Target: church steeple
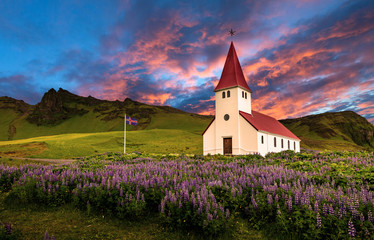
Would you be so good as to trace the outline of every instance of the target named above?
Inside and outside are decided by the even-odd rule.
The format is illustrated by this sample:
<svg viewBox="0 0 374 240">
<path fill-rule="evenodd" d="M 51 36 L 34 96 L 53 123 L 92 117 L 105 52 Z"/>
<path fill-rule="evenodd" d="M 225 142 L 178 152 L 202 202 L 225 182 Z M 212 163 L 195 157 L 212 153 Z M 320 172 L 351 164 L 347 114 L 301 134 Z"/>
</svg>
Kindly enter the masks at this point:
<svg viewBox="0 0 374 240">
<path fill-rule="evenodd" d="M 220 80 L 218 84 L 214 90 L 216 93 L 216 91 L 237 86 L 242 88 L 250 92 L 251 93 L 252 92 L 247 83 L 244 77 L 244 75 L 239 61 L 234 47 L 234 46 L 232 41 L 229 50 L 222 73 Z"/>
</svg>

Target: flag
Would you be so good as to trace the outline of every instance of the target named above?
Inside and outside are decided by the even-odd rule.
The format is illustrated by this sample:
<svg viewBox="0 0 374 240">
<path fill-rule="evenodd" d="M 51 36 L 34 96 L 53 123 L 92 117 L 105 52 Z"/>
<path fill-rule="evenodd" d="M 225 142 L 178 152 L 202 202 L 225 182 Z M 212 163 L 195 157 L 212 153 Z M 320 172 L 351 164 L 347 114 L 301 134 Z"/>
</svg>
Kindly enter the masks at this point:
<svg viewBox="0 0 374 240">
<path fill-rule="evenodd" d="M 128 124 L 136 126 L 138 122 L 137 119 L 136 119 L 126 116 L 126 124 Z"/>
</svg>

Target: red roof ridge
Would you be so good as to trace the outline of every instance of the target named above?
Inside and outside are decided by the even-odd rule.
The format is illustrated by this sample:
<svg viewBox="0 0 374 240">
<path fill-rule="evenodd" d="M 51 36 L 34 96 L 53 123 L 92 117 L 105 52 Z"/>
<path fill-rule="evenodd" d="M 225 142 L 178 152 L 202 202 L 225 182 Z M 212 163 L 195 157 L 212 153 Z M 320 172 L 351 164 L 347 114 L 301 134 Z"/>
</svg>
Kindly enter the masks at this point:
<svg viewBox="0 0 374 240">
<path fill-rule="evenodd" d="M 202 135 L 206 134 L 205 133 L 209 128 L 214 121 L 215 119 L 215 115 L 212 120 L 203 132 Z"/>
<path fill-rule="evenodd" d="M 250 92 L 252 92 L 247 83 L 244 76 L 238 57 L 236 53 L 235 48 L 233 43 L 232 41 L 226 58 L 226 59 L 224 67 L 222 72 L 221 77 L 219 82 L 214 90 L 215 91 L 216 91 L 232 87 L 238 86 L 247 90 Z"/>
<path fill-rule="evenodd" d="M 262 131 L 271 133 L 286 137 L 295 139 L 300 140 L 299 138 L 277 120 L 276 119 L 272 117 L 253 110 L 252 109 L 252 114 L 247 113 L 239 110 L 239 114 L 258 131 Z"/>
</svg>

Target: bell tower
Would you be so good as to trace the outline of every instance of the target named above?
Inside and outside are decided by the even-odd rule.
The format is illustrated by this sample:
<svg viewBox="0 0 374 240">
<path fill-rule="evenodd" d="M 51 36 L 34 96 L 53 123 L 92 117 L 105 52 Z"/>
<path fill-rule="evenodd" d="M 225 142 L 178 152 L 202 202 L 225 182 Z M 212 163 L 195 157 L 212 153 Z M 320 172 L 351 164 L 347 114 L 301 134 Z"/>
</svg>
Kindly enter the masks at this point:
<svg viewBox="0 0 374 240">
<path fill-rule="evenodd" d="M 242 111 L 251 114 L 251 90 L 246 81 L 234 47 L 233 41 L 230 46 L 220 80 L 214 91 L 215 91 L 215 120 L 216 122 L 215 127 L 216 139 L 215 143 L 218 151 L 222 150 L 221 154 L 240 154 L 240 136 L 239 111 Z"/>
</svg>

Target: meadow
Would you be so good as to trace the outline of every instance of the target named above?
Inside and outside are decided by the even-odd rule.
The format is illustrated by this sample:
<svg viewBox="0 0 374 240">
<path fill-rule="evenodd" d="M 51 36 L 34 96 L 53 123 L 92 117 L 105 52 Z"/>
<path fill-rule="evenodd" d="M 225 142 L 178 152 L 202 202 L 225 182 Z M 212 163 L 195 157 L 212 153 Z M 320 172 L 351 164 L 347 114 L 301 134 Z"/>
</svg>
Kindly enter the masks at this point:
<svg viewBox="0 0 374 240">
<path fill-rule="evenodd" d="M 113 131 L 111 132 L 85 133 L 76 133 L 37 137 L 31 138 L 8 141 L 0 141 L 0 156 L 7 157 L 46 158 L 55 159 L 78 158 L 106 152 L 123 152 L 123 148 L 124 140 L 123 131 Z M 127 152 L 134 152 L 157 153 L 162 154 L 173 153 L 198 154 L 202 153 L 202 141 L 201 132 L 176 129 L 149 129 L 151 130 L 133 131 L 127 131 L 126 143 Z"/>
<path fill-rule="evenodd" d="M 229 157 L 225 156 L 211 156 L 168 154 L 128 154 L 108 153 L 85 158 L 68 165 L 52 165 L 20 164 L 16 166 L 10 166 L 9 159 L 6 165 L 0 165 L 1 210 L 1 221 L 14 226 L 10 235 L 36 239 L 36 235 L 43 236 L 45 231 L 59 239 L 112 239 L 141 238 L 230 239 L 372 239 L 374 234 L 374 154 L 369 152 L 309 152 L 295 153 L 288 151 L 269 155 L 264 158 L 258 155 Z M 44 219 L 29 234 L 30 224 L 22 220 L 26 215 L 28 219 Z M 70 214 L 82 220 L 78 223 L 70 217 L 62 218 Z M 92 228 L 95 235 L 89 235 L 86 228 Z M 51 214 L 55 214 L 56 219 L 52 219 Z M 102 228 L 111 225 L 106 231 Z M 83 223 L 90 222 L 89 227 Z M 6 234 L 4 228 L 2 234 Z"/>
</svg>

